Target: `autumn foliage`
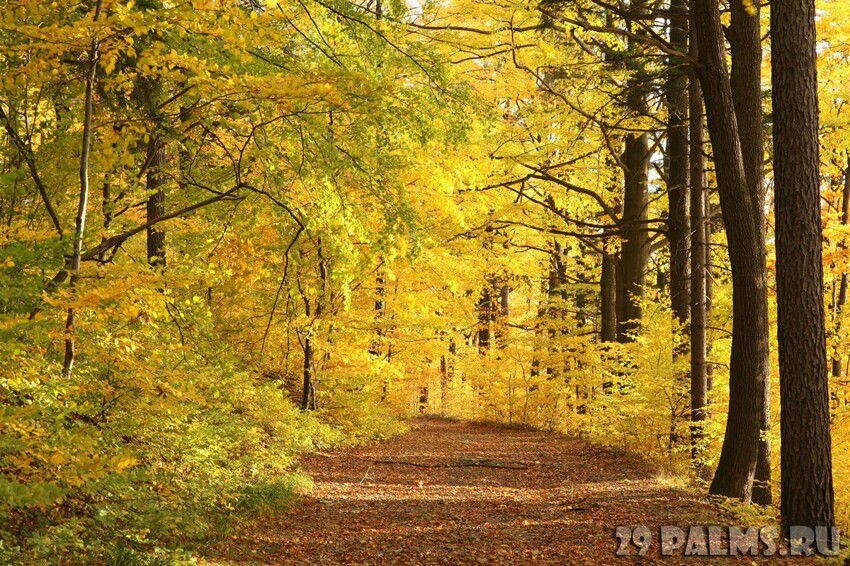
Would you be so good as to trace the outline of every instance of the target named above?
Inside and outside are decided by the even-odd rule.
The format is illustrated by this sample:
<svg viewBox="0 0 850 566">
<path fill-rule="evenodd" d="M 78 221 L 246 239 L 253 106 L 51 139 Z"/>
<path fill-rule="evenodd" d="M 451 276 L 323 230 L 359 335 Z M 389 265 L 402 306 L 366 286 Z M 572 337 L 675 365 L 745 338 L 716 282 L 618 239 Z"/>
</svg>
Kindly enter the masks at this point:
<svg viewBox="0 0 850 566">
<path fill-rule="evenodd" d="M 295 466 L 302 452 L 392 436 L 404 430 L 404 419 L 418 413 L 518 424 L 589 437 L 593 441 L 634 451 L 702 487 L 718 460 L 726 415 L 732 307 L 729 262 L 711 165 L 707 185 L 710 247 L 709 380 L 707 420 L 695 447 L 691 426 L 688 329 L 671 307 L 666 159 L 667 106 L 662 102 L 669 58 L 658 45 L 608 30 L 617 24 L 593 3 L 440 3 L 198 0 L 172 5 L 157 0 L 68 2 L 0 1 L 0 445 L 0 562 L 49 561 L 84 554 L 99 563 L 119 556 L 168 555 L 225 531 L 240 518 L 277 509 L 310 482 Z M 840 524 L 850 526 L 849 309 L 845 307 L 850 261 L 848 215 L 848 9 L 838 0 L 823 0 L 820 24 L 822 183 L 828 353 L 835 362 L 831 384 L 837 512 Z M 639 294 L 620 292 L 640 316 L 614 341 L 602 337 L 604 259 L 619 258 L 640 233 L 646 255 Z M 639 219 L 624 218 L 622 157 L 632 132 L 646 136 L 646 201 Z M 774 323 L 772 216 L 767 217 L 769 299 Z M 88 184 L 84 227 L 77 221 L 84 178 Z M 646 96 L 644 106 L 627 99 L 636 88 Z M 80 238 L 79 271 L 74 268 L 74 242 Z M 773 345 L 771 382 L 779 382 Z"/>
</svg>

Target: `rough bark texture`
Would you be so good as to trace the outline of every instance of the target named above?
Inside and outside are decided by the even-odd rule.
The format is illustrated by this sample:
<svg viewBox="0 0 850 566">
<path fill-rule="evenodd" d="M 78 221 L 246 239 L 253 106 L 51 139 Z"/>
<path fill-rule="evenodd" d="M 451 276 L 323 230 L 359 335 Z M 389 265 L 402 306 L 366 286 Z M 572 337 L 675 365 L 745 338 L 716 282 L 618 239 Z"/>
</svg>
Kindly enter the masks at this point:
<svg viewBox="0 0 850 566">
<path fill-rule="evenodd" d="M 620 264 L 622 275 L 622 310 L 619 317 L 618 342 L 628 342 L 632 340 L 632 335 L 638 328 L 643 315 L 640 304 L 643 294 L 649 253 L 648 234 L 646 230 L 648 187 L 648 172 L 650 161 L 650 154 L 647 134 L 635 135 L 630 134 L 626 138 L 622 161 L 625 167 L 625 187 L 621 228 L 623 233 L 623 239 Z"/>
<path fill-rule="evenodd" d="M 693 233 L 691 244 L 690 271 L 690 295 L 691 299 L 690 320 L 691 419 L 692 423 L 692 454 L 695 460 L 699 457 L 703 435 L 703 428 L 702 424 L 706 417 L 707 392 L 706 371 L 706 327 L 707 321 L 706 298 L 706 264 L 705 197 L 704 193 L 705 181 L 705 166 L 703 154 L 704 138 L 704 125 L 702 113 L 702 96 L 698 81 L 693 80 L 689 86 L 690 143 L 690 220 Z"/>
<path fill-rule="evenodd" d="M 689 152 L 687 116 L 688 109 L 687 72 L 684 61 L 677 57 L 671 57 L 669 63 L 669 76 L 666 88 L 666 99 L 668 110 L 667 145 L 668 217 L 668 236 L 670 255 L 670 287 L 671 307 L 680 324 L 686 324 L 689 316 L 690 295 L 689 278 L 690 233 L 688 171 Z M 686 52 L 688 32 L 687 17 L 683 0 L 671 0 L 670 43 L 682 52 Z"/>
<path fill-rule="evenodd" d="M 763 242 L 765 219 L 763 170 L 764 146 L 761 76 L 762 55 L 760 21 L 760 4 L 740 0 L 732 0 L 730 4 L 731 24 L 727 31 L 731 49 L 731 86 L 748 189 L 756 203 L 753 220 L 757 222 Z M 753 502 L 761 504 L 771 504 L 770 477 L 770 441 L 764 434 L 759 446 L 759 453 L 752 494 Z M 763 393 L 764 406 L 761 412 L 761 425 L 764 432 L 770 430 L 770 382 L 766 378 Z M 769 349 L 753 351 L 754 361 L 762 364 L 764 374 L 769 376 Z M 757 310 L 762 311 L 767 318 L 767 294 L 765 289 L 763 296 L 757 297 Z M 761 252 L 766 255 L 766 249 Z"/>
<path fill-rule="evenodd" d="M 709 492 L 748 501 L 752 500 L 752 483 L 756 472 L 765 404 L 768 370 L 765 360 L 768 349 L 768 325 L 766 297 L 765 244 L 758 216 L 759 199 L 751 194 L 747 180 L 726 60 L 726 52 L 718 4 L 712 0 L 693 0 L 692 9 L 699 51 L 698 73 L 704 95 L 708 127 L 714 151 L 719 193 L 726 231 L 733 282 L 733 332 L 730 366 L 730 392 L 729 413 L 721 457 Z"/>
<path fill-rule="evenodd" d="M 165 215 L 165 195 L 162 189 L 165 180 L 165 176 L 162 170 L 165 164 L 165 145 L 161 139 L 152 139 L 148 149 L 147 191 L 149 195 L 146 206 L 146 222 L 153 222 Z M 158 224 L 147 228 L 147 256 L 149 264 L 155 266 L 165 266 L 165 232 Z"/>
<path fill-rule="evenodd" d="M 825 338 L 825 317 L 823 299 L 822 236 L 819 199 L 818 101 L 817 95 L 814 0 L 775 0 L 772 4 L 771 24 L 774 127 L 774 159 L 777 277 L 778 334 L 781 401 L 781 512 L 783 525 L 832 526 L 834 521 L 828 386 Z"/>
</svg>

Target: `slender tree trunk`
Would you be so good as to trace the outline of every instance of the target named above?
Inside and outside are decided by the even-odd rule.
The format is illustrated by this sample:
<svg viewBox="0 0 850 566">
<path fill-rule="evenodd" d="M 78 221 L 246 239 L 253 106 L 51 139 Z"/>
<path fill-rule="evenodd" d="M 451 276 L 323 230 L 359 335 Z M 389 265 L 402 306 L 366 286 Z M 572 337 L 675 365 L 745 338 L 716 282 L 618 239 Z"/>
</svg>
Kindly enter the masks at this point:
<svg viewBox="0 0 850 566">
<path fill-rule="evenodd" d="M 497 348 L 503 349 L 506 345 L 506 328 L 507 320 L 510 310 L 510 286 L 506 283 L 497 285 L 499 297 L 499 307 L 493 306 L 494 337 Z"/>
<path fill-rule="evenodd" d="M 666 87 L 666 99 L 668 111 L 667 145 L 668 179 L 668 236 L 670 255 L 670 294 L 672 311 L 682 326 L 688 322 L 690 301 L 689 275 L 690 235 L 688 171 L 689 153 L 687 115 L 688 111 L 687 72 L 684 61 L 672 56 L 669 61 L 669 76 Z M 682 52 L 687 52 L 688 27 L 686 10 L 683 0 L 671 0 L 670 43 Z"/>
<path fill-rule="evenodd" d="M 774 123 L 774 150 L 778 331 L 781 407 L 781 513 L 783 526 L 799 525 L 811 527 L 834 526 L 832 465 L 823 293 L 822 236 L 819 195 L 818 99 L 817 93 L 815 11 L 815 0 L 774 0 L 771 10 L 772 80 Z"/>
<path fill-rule="evenodd" d="M 309 332 L 305 335 L 303 348 L 304 352 L 302 396 L 301 408 L 306 411 L 315 408 L 315 395 L 313 379 L 314 358 L 315 356 L 311 336 Z"/>
<path fill-rule="evenodd" d="M 616 258 L 611 254 L 606 252 L 602 255 L 601 278 L 600 284 L 601 338 L 602 342 L 614 342 L 617 338 L 617 316 L 616 289 L 617 285 L 616 280 Z"/>
<path fill-rule="evenodd" d="M 704 212 L 705 216 L 704 219 L 705 231 L 704 240 L 705 268 L 706 326 L 708 327 L 713 307 L 714 285 L 712 266 L 713 259 L 712 254 L 711 240 L 713 232 L 713 216 L 709 191 L 707 184 L 704 187 L 704 199 L 705 203 Z M 714 384 L 714 366 L 709 359 L 712 353 L 712 343 L 708 338 L 708 333 L 706 337 L 707 342 L 706 351 L 706 386 L 707 392 L 711 392 Z M 707 399 L 707 403 L 710 403 L 710 399 Z"/>
<path fill-rule="evenodd" d="M 149 195 L 146 208 L 148 222 L 154 221 L 165 215 L 165 195 L 162 188 L 165 180 L 163 169 L 165 165 L 165 144 L 160 138 L 154 137 L 149 144 L 148 151 L 147 191 Z M 165 252 L 165 230 L 158 224 L 147 229 L 147 253 L 148 263 L 152 266 L 159 266 L 164 267 L 166 263 Z"/>
<path fill-rule="evenodd" d="M 714 151 L 721 205 L 727 237 L 733 283 L 733 332 L 730 366 L 730 398 L 726 432 L 717 471 L 710 489 L 710 493 L 739 498 L 747 502 L 752 501 L 752 485 L 758 461 L 765 410 L 767 379 L 768 325 L 766 295 L 766 269 L 765 246 L 759 215 L 759 199 L 749 191 L 726 59 L 726 51 L 718 4 L 713 0 L 694 0 L 692 4 L 699 54 L 698 73 L 704 95 L 708 127 Z"/>
<path fill-rule="evenodd" d="M 370 345 L 369 352 L 373 357 L 380 357 L 382 353 L 382 343 L 385 335 L 385 331 L 381 326 L 385 318 L 386 308 L 386 281 L 383 271 L 376 276 L 376 296 L 374 308 L 375 314 L 375 323 L 377 327 L 374 339 Z"/>
<path fill-rule="evenodd" d="M 106 241 L 108 232 L 113 220 L 112 202 L 111 191 L 111 186 L 109 180 L 105 180 L 101 190 L 102 201 L 101 202 L 101 209 L 103 218 L 102 222 L 103 234 L 100 242 Z M 99 261 L 104 262 L 106 261 L 108 256 L 105 249 L 99 256 Z"/>
<path fill-rule="evenodd" d="M 70 282 L 71 291 L 74 295 L 80 272 L 89 194 L 89 162 L 93 124 L 93 101 L 96 73 L 99 55 L 99 40 L 93 39 L 88 55 L 88 67 L 86 71 L 84 107 L 83 132 L 79 168 L 80 189 L 74 234 Z M 65 351 L 63 363 L 63 377 L 67 379 L 71 377 L 76 357 L 75 329 L 76 323 L 76 311 L 74 306 L 68 308 L 65 326 Z M 102 0 L 98 0 L 95 8 L 94 21 L 99 19 L 102 6 Z"/>
<path fill-rule="evenodd" d="M 846 272 L 841 274 L 840 278 L 839 289 L 834 311 L 834 332 L 836 336 L 840 336 L 842 327 L 841 318 L 847 301 L 848 289 L 848 275 Z M 850 225 L 850 155 L 848 159 L 847 167 L 844 173 L 844 185 L 842 195 L 842 215 L 841 220 L 843 225 Z M 835 377 L 843 377 L 843 368 L 841 356 L 840 345 L 837 345 L 832 360 L 832 375 Z M 842 250 L 847 246 L 842 245 Z"/>
<path fill-rule="evenodd" d="M 707 318 L 706 299 L 706 266 L 705 193 L 704 128 L 701 90 L 698 81 L 692 80 L 689 86 L 690 142 L 690 214 L 692 233 L 690 265 L 690 274 L 691 320 L 690 324 L 691 412 L 692 426 L 691 430 L 692 456 L 695 461 L 699 461 L 703 437 L 703 423 L 706 418 L 707 392 L 706 365 L 707 352 L 706 335 Z M 692 55 L 695 55 L 695 48 L 691 47 Z"/>
<path fill-rule="evenodd" d="M 477 306 L 479 323 L 478 330 L 478 345 L 479 351 L 482 355 L 489 350 L 491 341 L 491 323 L 493 316 L 493 299 L 491 290 L 488 284 L 483 291 Z"/>
</svg>

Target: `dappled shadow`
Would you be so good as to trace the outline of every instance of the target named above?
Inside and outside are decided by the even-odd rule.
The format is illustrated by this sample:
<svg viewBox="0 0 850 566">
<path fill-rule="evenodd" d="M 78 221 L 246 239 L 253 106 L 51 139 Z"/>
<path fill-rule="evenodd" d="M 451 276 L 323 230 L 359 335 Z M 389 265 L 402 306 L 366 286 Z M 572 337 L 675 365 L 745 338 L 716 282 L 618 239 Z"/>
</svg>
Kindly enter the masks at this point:
<svg viewBox="0 0 850 566">
<path fill-rule="evenodd" d="M 603 564 L 630 563 L 630 559 L 616 557 L 615 526 L 645 524 L 656 530 L 661 525 L 717 524 L 730 522 L 721 518 L 718 510 L 681 491 L 664 488 L 655 481 L 651 469 L 637 458 L 619 455 L 595 447 L 582 440 L 551 433 L 435 419 L 420 419 L 413 433 L 372 446 L 305 457 L 303 464 L 314 479 L 314 488 L 293 511 L 251 526 L 225 544 L 208 550 L 208 557 L 236 564 L 514 564 L 537 563 L 560 564 Z M 461 459 L 486 459 L 527 465 L 526 470 L 486 467 L 421 467 L 407 464 L 443 465 Z M 664 563 L 695 562 L 693 558 L 678 557 Z M 652 547 L 657 560 L 660 545 Z"/>
</svg>

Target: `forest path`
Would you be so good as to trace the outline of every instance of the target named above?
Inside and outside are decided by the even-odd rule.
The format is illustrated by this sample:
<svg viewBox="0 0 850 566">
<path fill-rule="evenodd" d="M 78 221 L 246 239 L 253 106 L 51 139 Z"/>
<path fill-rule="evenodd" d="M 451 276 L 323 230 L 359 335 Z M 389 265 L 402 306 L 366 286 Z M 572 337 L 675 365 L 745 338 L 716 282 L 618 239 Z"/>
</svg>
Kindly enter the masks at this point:
<svg viewBox="0 0 850 566">
<path fill-rule="evenodd" d="M 250 526 L 218 549 L 209 549 L 217 561 L 236 564 L 629 564 L 636 558 L 614 556 L 617 543 L 613 535 L 616 525 L 648 525 L 654 532 L 650 554 L 659 557 L 658 530 L 659 525 L 728 524 L 716 508 L 682 491 L 661 485 L 648 466 L 637 459 L 603 450 L 579 439 L 546 432 L 428 418 L 415 420 L 411 433 L 369 446 L 304 457 L 303 464 L 314 480 L 314 489 L 291 511 Z M 695 563 L 699 558 L 665 558 L 664 563 Z"/>
</svg>

